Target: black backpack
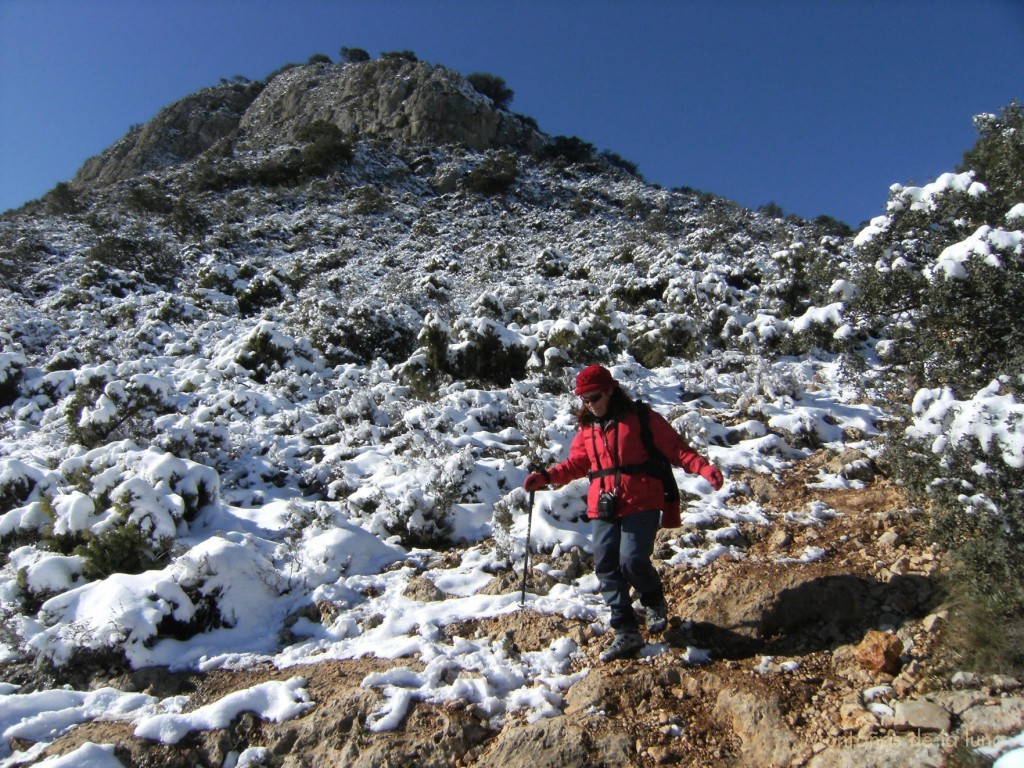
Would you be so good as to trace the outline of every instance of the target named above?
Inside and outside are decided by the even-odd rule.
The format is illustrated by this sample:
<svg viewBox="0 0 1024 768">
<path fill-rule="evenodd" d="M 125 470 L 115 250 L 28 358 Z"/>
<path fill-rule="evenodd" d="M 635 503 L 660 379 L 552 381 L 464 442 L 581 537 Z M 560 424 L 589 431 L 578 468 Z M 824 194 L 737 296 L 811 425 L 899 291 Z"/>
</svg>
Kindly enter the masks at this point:
<svg viewBox="0 0 1024 768">
<path fill-rule="evenodd" d="M 651 476 L 658 477 L 662 481 L 664 490 L 665 500 L 668 503 L 678 502 L 680 497 L 677 483 L 670 462 L 655 446 L 649 423 L 651 407 L 641 401 L 637 401 L 636 405 L 641 431 L 641 438 L 649 455 L 648 461 L 643 465 Z"/>
</svg>

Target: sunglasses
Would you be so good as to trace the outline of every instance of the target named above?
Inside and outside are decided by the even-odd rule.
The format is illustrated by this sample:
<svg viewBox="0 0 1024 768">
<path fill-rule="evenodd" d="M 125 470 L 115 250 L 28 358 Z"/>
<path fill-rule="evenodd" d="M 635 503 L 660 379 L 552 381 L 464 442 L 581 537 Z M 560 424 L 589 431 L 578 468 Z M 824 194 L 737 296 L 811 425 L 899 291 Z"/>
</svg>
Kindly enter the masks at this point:
<svg viewBox="0 0 1024 768">
<path fill-rule="evenodd" d="M 586 404 L 594 404 L 598 402 L 603 399 L 607 392 L 599 392 L 598 394 L 586 396 L 587 395 L 581 396 L 581 400 Z"/>
</svg>

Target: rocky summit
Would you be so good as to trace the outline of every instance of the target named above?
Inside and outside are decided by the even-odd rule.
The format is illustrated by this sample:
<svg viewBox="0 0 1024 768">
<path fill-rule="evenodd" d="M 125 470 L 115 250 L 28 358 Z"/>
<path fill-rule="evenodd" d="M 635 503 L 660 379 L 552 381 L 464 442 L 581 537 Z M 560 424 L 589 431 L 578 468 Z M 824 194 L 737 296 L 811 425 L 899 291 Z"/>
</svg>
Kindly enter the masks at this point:
<svg viewBox="0 0 1024 768">
<path fill-rule="evenodd" d="M 168 106 L 144 126 L 139 126 L 99 156 L 87 160 L 72 182 L 79 187 L 131 179 L 150 171 L 193 160 L 222 141 L 235 143 L 242 150 L 270 150 L 297 141 L 304 125 L 325 120 L 347 134 L 428 145 L 461 144 L 475 150 L 508 147 L 528 152 L 542 147 L 545 139 L 530 121 L 495 107 L 491 99 L 473 88 L 464 78 L 446 67 L 395 57 L 347 64 L 317 64 L 287 68 L 266 82 L 231 82 L 208 88 Z"/>
<path fill-rule="evenodd" d="M 921 378 L 938 364 L 886 367 L 916 317 L 901 301 L 892 312 L 869 303 L 901 287 L 914 244 L 929 236 L 972 237 L 977 249 L 928 247 L 948 272 L 966 271 L 971 252 L 1013 260 L 1014 234 L 976 224 L 985 192 L 967 171 L 925 188 L 893 188 L 888 212 L 858 233 L 826 216 L 808 222 L 770 207 L 752 212 L 705 191 L 648 185 L 629 161 L 576 137 L 550 136 L 459 74 L 404 53 L 373 60 L 287 66 L 261 82 L 227 81 L 170 104 L 41 199 L 0 217 L 0 760 L 2 765 L 403 767 L 980 765 L 1007 750 L 1024 725 L 1024 692 L 1017 676 L 965 670 L 944 640 L 958 607 L 949 589 L 952 560 L 931 507 L 899 463 L 949 444 L 945 403 L 963 437 L 970 413 L 1009 446 L 1013 430 Z M 727 476 L 721 491 L 679 469 L 682 526 L 659 531 L 655 554 L 671 613 L 664 633 L 647 635 L 637 658 L 599 662 L 612 637 L 593 573 L 582 483 L 524 494 L 526 473 L 564 458 L 575 429 L 574 373 L 591 362 L 605 363 L 628 391 L 658 410 Z M 949 221 L 899 239 L 900 212 L 919 217 L 948 199 L 968 200 Z M 1006 377 L 982 391 L 1014 414 Z"/>
</svg>

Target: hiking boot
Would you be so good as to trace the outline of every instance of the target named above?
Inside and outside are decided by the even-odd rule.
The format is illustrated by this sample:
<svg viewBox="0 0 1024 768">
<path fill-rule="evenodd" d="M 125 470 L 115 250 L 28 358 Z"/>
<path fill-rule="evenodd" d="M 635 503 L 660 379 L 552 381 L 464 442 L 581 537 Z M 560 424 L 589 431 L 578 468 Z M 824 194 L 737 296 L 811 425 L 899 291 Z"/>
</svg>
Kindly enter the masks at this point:
<svg viewBox="0 0 1024 768">
<path fill-rule="evenodd" d="M 622 658 L 633 657 L 645 644 L 639 632 L 635 630 L 618 630 L 612 643 L 605 652 L 601 654 L 600 660 L 605 663 Z"/>
<path fill-rule="evenodd" d="M 668 621 L 668 604 L 662 596 L 657 603 L 651 606 L 645 606 L 646 627 L 649 632 L 657 634 L 663 632 L 666 628 Z"/>
</svg>

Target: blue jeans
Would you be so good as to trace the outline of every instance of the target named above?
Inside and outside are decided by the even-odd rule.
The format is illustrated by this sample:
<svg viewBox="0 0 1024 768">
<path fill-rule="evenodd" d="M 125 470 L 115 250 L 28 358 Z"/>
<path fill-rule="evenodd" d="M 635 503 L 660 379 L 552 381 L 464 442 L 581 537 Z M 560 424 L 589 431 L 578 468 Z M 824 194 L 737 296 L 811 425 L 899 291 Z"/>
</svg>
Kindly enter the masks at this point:
<svg viewBox="0 0 1024 768">
<path fill-rule="evenodd" d="M 613 520 L 592 519 L 592 535 L 595 572 L 599 582 L 602 597 L 611 610 L 611 627 L 616 630 L 636 630 L 639 626 L 630 595 L 630 586 L 638 592 L 643 606 L 654 606 L 663 599 L 663 587 L 660 576 L 651 561 L 656 534 L 660 524 L 660 510 L 649 510 Z"/>
</svg>

